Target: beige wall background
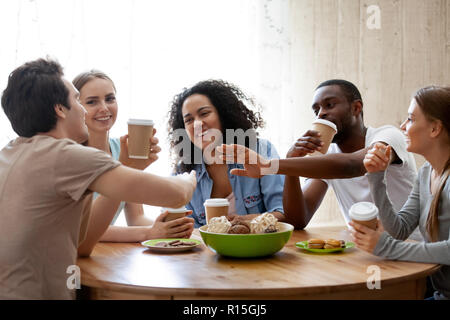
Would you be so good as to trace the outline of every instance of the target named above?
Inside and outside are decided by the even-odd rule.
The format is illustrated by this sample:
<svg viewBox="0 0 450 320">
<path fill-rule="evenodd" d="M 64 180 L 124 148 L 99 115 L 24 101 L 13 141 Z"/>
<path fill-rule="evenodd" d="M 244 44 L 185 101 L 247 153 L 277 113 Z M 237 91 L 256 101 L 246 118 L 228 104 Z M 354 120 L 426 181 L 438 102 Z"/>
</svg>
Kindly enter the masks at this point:
<svg viewBox="0 0 450 320">
<path fill-rule="evenodd" d="M 312 119 L 310 104 L 315 87 L 322 81 L 333 78 L 343 78 L 356 84 L 363 95 L 365 123 L 370 126 L 389 124 L 399 126 L 406 116 L 411 96 L 418 88 L 432 84 L 450 85 L 450 0 L 290 0 L 289 5 L 289 66 L 292 72 L 286 73 L 293 92 L 294 114 L 283 114 L 283 110 L 278 110 L 281 121 L 286 121 L 287 127 L 296 126 L 304 133 Z M 321 207 L 312 220 L 310 226 L 320 224 L 346 224 L 339 213 L 339 209 L 333 193 L 329 191 Z M 373 26 L 377 17 L 374 11 L 367 11 L 370 6 L 379 7 L 380 28 L 369 29 L 368 25 Z M 418 167 L 423 164 L 423 159 L 417 158 Z"/>
</svg>

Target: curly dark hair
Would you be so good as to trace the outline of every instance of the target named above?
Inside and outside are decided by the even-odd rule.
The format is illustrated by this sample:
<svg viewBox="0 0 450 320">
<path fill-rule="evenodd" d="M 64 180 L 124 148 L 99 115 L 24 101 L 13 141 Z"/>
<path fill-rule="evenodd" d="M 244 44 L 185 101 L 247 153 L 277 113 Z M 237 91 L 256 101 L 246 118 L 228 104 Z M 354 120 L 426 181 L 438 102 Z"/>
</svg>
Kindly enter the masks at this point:
<svg viewBox="0 0 450 320">
<path fill-rule="evenodd" d="M 190 88 L 184 88 L 182 92 L 176 95 L 173 100 L 168 115 L 168 138 L 170 146 L 170 150 L 174 161 L 174 172 L 179 173 L 188 172 L 194 168 L 194 154 L 201 155 L 202 151 L 190 141 L 191 149 L 190 154 L 184 155 L 182 149 L 178 154 L 174 154 L 175 148 L 179 143 L 185 139 L 189 139 L 185 131 L 183 137 L 175 136 L 174 132 L 178 129 L 185 129 L 185 126 L 182 113 L 182 106 L 185 100 L 190 96 L 194 94 L 199 94 L 207 96 L 218 112 L 222 129 L 222 134 L 225 138 L 225 130 L 230 129 L 236 130 L 241 129 L 245 131 L 264 127 L 264 122 L 260 114 L 260 106 L 255 103 L 254 99 L 248 96 L 237 86 L 222 80 L 207 80 L 199 82 Z M 236 138 L 234 142 L 228 141 L 225 143 L 240 143 Z M 254 111 L 250 110 L 247 105 L 257 110 Z M 248 138 L 245 143 L 248 147 Z M 255 132 L 256 137 L 259 134 Z"/>
</svg>

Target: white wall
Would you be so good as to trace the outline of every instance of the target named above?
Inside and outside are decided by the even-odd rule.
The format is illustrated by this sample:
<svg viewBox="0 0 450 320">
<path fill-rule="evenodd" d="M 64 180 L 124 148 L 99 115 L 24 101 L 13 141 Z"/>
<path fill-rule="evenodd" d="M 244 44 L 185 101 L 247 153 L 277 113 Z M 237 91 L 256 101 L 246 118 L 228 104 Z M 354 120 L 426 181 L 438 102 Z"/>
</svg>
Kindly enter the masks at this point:
<svg viewBox="0 0 450 320">
<path fill-rule="evenodd" d="M 271 19 L 264 6 L 272 1 L 248 0 L 162 0 L 9 0 L 0 2 L 0 27 L 1 33 L 0 58 L 0 91 L 6 87 L 8 73 L 24 62 L 49 55 L 58 59 L 65 69 L 66 76 L 70 81 L 80 72 L 93 68 L 99 69 L 109 74 L 116 84 L 119 109 L 117 121 L 111 132 L 111 137 L 126 134 L 126 120 L 131 117 L 151 118 L 155 120 L 161 147 L 160 159 L 147 170 L 167 176 L 170 172 L 166 134 L 167 113 L 172 98 L 184 88 L 209 78 L 223 79 L 237 84 L 246 92 L 257 97 L 263 92 L 262 102 L 272 101 L 261 86 L 261 76 L 260 67 L 265 63 L 278 67 L 281 63 L 278 56 L 271 57 L 263 53 L 264 23 L 270 23 Z M 15 136 L 4 113 L 0 111 L 0 148 Z M 276 6 L 286 6 L 288 1 L 275 2 Z M 268 128 L 273 126 L 268 118 Z"/>
</svg>

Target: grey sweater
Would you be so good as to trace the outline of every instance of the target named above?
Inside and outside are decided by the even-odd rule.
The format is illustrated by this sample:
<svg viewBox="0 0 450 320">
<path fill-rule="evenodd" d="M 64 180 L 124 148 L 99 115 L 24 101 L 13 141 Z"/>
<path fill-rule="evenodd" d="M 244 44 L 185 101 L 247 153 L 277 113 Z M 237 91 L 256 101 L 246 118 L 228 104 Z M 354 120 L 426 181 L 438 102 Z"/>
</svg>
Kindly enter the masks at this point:
<svg viewBox="0 0 450 320">
<path fill-rule="evenodd" d="M 412 191 L 407 201 L 399 213 L 395 213 L 386 192 L 385 173 L 381 172 L 367 174 L 373 198 L 375 203 L 379 209 L 379 216 L 385 230 L 382 234 L 373 252 L 374 254 L 388 259 L 441 264 L 441 268 L 431 276 L 433 286 L 439 293 L 434 297 L 450 298 L 450 240 L 449 236 L 450 230 L 450 177 L 446 182 L 440 198 L 439 226 L 438 241 L 432 243 L 426 229 L 426 223 L 431 202 L 433 198 L 430 188 L 430 182 L 432 167 L 426 162 L 420 170 Z M 404 242 L 412 232 L 417 225 L 426 242 Z"/>
</svg>

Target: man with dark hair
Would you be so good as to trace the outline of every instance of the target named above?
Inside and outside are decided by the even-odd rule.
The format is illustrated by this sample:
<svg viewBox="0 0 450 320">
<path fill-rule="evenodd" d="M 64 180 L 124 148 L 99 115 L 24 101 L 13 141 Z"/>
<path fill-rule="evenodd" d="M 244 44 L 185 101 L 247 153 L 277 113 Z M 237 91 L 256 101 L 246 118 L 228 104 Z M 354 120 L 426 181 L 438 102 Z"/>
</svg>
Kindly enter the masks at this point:
<svg viewBox="0 0 450 320">
<path fill-rule="evenodd" d="M 361 101 L 362 104 L 362 98 L 360 93 L 357 87 L 352 83 L 348 81 L 340 79 L 334 79 L 332 80 L 328 80 L 321 83 L 316 89 L 316 91 L 321 88 L 331 86 L 335 86 L 333 85 L 339 86 L 343 94 L 346 98 L 349 103 L 351 103 L 355 101 Z M 363 111 L 361 108 L 361 117 L 363 117 Z"/>
<path fill-rule="evenodd" d="M 312 179 L 307 179 L 302 189 L 296 176 L 286 176 L 283 203 L 285 208 L 296 223 L 298 228 L 305 228 L 319 206 L 329 186 L 334 190 L 343 216 L 348 224 L 349 220 L 348 211 L 354 203 L 364 201 L 373 202 L 367 179 L 364 175 L 366 171 L 363 165 L 363 159 L 369 147 L 378 141 L 387 145 L 391 145 L 393 151 L 387 177 L 389 194 L 397 210 L 401 209 L 410 194 L 416 175 L 416 168 L 414 159 L 411 154 L 406 151 L 406 143 L 403 135 L 400 130 L 392 126 L 383 126 L 378 128 L 366 127 L 363 120 L 363 103 L 360 92 L 353 83 L 343 80 L 328 80 L 318 86 L 313 97 L 312 109 L 317 118 L 328 120 L 336 124 L 338 130 L 327 153 L 329 163 L 324 164 L 316 163 L 315 170 L 311 170 Z M 291 147 L 286 158 L 302 157 L 321 148 L 321 141 L 317 131 L 309 130 Z"/>
<path fill-rule="evenodd" d="M 342 92 L 345 96 L 349 102 L 359 100 L 363 101 L 360 93 L 357 87 L 352 83 L 346 80 L 338 79 L 331 79 L 333 80 L 328 80 L 323 82 L 319 84 L 316 90 L 320 89 L 320 88 L 329 86 L 336 85 L 340 87 Z"/>
<path fill-rule="evenodd" d="M 391 164 L 387 171 L 387 187 L 390 198 L 397 211 L 401 208 L 406 201 L 412 188 L 416 175 L 416 168 L 414 159 L 411 154 L 406 151 L 406 143 L 403 135 L 399 129 L 388 125 L 377 128 L 365 127 L 362 114 L 363 104 L 358 88 L 350 82 L 343 80 L 330 80 L 318 85 L 313 98 L 312 109 L 317 118 L 333 122 L 336 126 L 338 131 L 333 140 L 326 155 L 311 157 L 305 156 L 321 149 L 322 143 L 319 132 L 309 129 L 291 148 L 287 154 L 287 159 L 279 160 L 277 172 L 272 172 L 286 175 L 284 188 L 283 203 L 286 221 L 291 223 L 298 229 L 304 229 L 320 205 L 329 186 L 333 187 L 342 213 L 346 221 L 349 222 L 348 209 L 357 202 L 372 200 L 363 160 L 368 149 L 377 142 L 381 142 L 392 147 Z M 256 164 L 247 163 L 242 170 L 236 170 L 232 173 L 254 177 L 259 177 L 262 167 L 276 167 L 263 159 Z M 229 154 L 235 153 L 235 161 L 237 161 L 241 152 L 250 153 L 242 148 L 222 146 L 224 151 Z M 299 176 L 308 177 L 304 186 L 300 186 Z M 413 237 L 418 235 L 417 229 Z"/>
<path fill-rule="evenodd" d="M 12 126 L 14 130 L 19 136 L 26 137 L 31 137 L 40 132 L 47 132 L 55 127 L 57 119 L 54 109 L 47 107 L 53 103 L 63 105 L 68 109 L 70 109 L 68 98 L 69 94 L 68 90 L 61 79 L 63 75 L 63 71 L 60 65 L 53 62 L 41 59 L 34 62 L 27 63 L 20 67 L 13 73 L 9 76 L 9 85 L 4 91 L 2 97 L 2 104 L 5 113 L 11 121 Z"/>
<path fill-rule="evenodd" d="M 97 192 L 108 198 L 107 203 L 124 201 L 158 206 L 177 207 L 184 205 L 189 201 L 196 186 L 195 172 L 182 176 L 165 178 L 150 174 L 122 165 L 100 150 L 79 145 L 89 137 L 84 117 L 87 112 L 79 102 L 79 94 L 70 81 L 64 80 L 61 66 L 55 61 L 41 59 L 24 64 L 11 73 L 1 101 L 3 109 L 19 137 L 0 150 L 0 299 L 74 299 L 74 291 L 68 288 L 67 281 L 70 274 L 66 273 L 76 262 L 77 253 L 84 256 L 89 255 L 114 216 L 115 210 L 110 210 L 112 214 L 97 214 L 97 207 L 103 205 L 100 198 L 92 205 L 92 192 Z M 149 163 L 144 160 L 133 165 L 143 170 Z M 96 223 L 91 223 L 88 216 L 92 213 L 96 218 Z"/>
</svg>

